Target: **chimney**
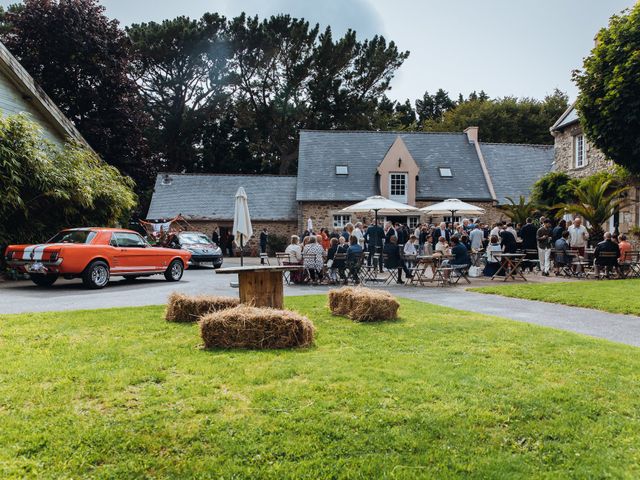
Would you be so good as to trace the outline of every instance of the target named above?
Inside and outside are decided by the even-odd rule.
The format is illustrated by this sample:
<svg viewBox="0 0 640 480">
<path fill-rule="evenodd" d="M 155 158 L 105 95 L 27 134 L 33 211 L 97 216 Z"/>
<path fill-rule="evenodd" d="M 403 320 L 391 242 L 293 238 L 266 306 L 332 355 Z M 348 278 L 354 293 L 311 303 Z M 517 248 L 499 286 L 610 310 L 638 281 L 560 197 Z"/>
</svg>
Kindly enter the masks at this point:
<svg viewBox="0 0 640 480">
<path fill-rule="evenodd" d="M 477 143 L 478 139 L 479 127 L 475 126 L 470 126 L 463 131 L 467 135 L 469 143 Z"/>
</svg>

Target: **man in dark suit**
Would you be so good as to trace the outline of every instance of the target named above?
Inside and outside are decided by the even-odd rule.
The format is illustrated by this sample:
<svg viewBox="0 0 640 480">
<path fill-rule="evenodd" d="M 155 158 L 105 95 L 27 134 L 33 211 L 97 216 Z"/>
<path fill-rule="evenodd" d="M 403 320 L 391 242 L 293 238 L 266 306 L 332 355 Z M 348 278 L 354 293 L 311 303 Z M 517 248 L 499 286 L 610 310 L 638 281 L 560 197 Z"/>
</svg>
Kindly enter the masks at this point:
<svg viewBox="0 0 640 480">
<path fill-rule="evenodd" d="M 451 233 L 446 227 L 446 222 L 441 222 L 439 227 L 435 229 L 433 233 L 432 244 L 433 249 L 435 250 L 435 247 L 438 242 L 440 237 L 445 237 L 446 241 L 449 242 L 451 237 Z"/>
<path fill-rule="evenodd" d="M 397 237 L 395 236 L 391 236 L 388 242 L 386 242 L 383 248 L 383 255 L 385 259 L 385 265 L 387 269 L 397 269 L 397 284 L 403 284 L 402 275 L 403 269 L 407 278 L 411 279 L 411 273 L 406 266 L 401 257 Z"/>
<path fill-rule="evenodd" d="M 522 239 L 522 248 L 525 250 L 537 250 L 537 228 L 533 224 L 531 218 L 527 218 L 525 225 L 521 228 L 520 235 Z"/>
<path fill-rule="evenodd" d="M 511 232 L 506 229 L 506 224 L 503 224 L 502 227 L 503 228 L 500 233 L 501 243 L 500 243 L 504 253 L 512 254 L 517 252 L 517 244 L 515 236 Z"/>
<path fill-rule="evenodd" d="M 260 237 L 259 241 L 260 245 L 260 250 L 261 254 L 265 254 L 267 253 L 268 233 L 267 228 L 263 228 L 262 232 L 260 233 Z M 261 258 L 261 264 L 264 264 L 264 260 L 265 259 Z"/>
<path fill-rule="evenodd" d="M 371 224 L 367 229 L 365 233 L 365 241 L 369 252 L 368 265 L 371 266 L 372 264 L 374 254 L 377 253 L 381 254 L 383 242 L 384 232 L 383 228 L 377 224 Z M 382 269 L 382 256 L 380 256 L 379 265 L 381 271 Z"/>
<path fill-rule="evenodd" d="M 619 270 L 618 259 L 620 256 L 620 250 L 618 244 L 613 241 L 611 233 L 607 232 L 604 236 L 604 240 L 596 245 L 594 252 L 594 264 L 596 277 L 598 276 L 602 267 L 605 267 L 606 275 L 609 276 L 612 269 Z M 601 255 L 606 252 L 610 255 L 605 256 Z"/>
</svg>

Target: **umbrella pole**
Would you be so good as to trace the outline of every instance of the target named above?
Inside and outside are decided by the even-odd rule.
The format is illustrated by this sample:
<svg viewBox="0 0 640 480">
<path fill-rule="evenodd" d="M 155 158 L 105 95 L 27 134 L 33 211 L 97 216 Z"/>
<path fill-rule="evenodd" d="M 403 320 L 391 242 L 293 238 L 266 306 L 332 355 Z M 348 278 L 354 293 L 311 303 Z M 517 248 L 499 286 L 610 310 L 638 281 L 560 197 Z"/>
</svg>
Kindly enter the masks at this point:
<svg viewBox="0 0 640 480">
<path fill-rule="evenodd" d="M 243 266 L 243 236 L 241 233 L 240 237 L 240 241 L 241 257 L 241 266 Z"/>
</svg>

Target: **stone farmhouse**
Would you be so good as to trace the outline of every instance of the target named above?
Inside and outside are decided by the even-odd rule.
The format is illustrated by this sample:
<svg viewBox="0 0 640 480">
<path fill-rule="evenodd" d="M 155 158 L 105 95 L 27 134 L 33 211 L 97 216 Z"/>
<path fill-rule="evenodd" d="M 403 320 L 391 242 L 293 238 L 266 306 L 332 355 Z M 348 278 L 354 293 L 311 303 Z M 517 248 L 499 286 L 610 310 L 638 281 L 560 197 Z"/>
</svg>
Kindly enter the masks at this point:
<svg viewBox="0 0 640 480">
<path fill-rule="evenodd" d="M 584 135 L 579 122 L 578 114 L 573 104 L 567 109 L 550 129 L 554 139 L 554 171 L 566 172 L 569 176 L 577 178 L 588 176 L 603 171 L 611 171 L 615 168 L 614 163 L 606 158 L 604 154 L 589 142 Z M 632 226 L 640 224 L 640 188 L 635 186 L 628 192 L 629 204 L 611 217 L 605 228 L 612 232 L 617 230 L 621 233 L 627 233 Z"/>
<path fill-rule="evenodd" d="M 88 144 L 70 120 L 65 116 L 4 45 L 0 42 L 0 111 L 3 115 L 26 114 L 30 119 L 38 124 L 42 130 L 44 137 L 55 144 L 61 145 L 70 140 L 74 140 L 90 148 Z"/>
<path fill-rule="evenodd" d="M 156 220 L 171 218 L 180 214 L 196 228 L 210 234 L 215 227 L 221 231 L 232 228 L 235 190 L 242 185 L 246 190 L 255 233 L 266 226 L 272 234 L 287 236 L 303 232 L 310 217 L 316 230 L 322 227 L 341 227 L 349 221 L 372 222 L 372 215 L 348 215 L 339 211 L 345 207 L 373 195 L 381 195 L 408 204 L 421 207 L 449 198 L 456 198 L 484 207 L 486 212 L 482 219 L 490 222 L 504 217 L 495 207 L 510 197 L 516 200 L 522 195 L 527 197 L 534 182 L 552 169 L 554 156 L 553 146 L 543 145 L 490 144 L 478 141 L 478 127 L 469 127 L 464 132 L 454 133 L 347 131 L 300 131 L 300 139 L 297 176 L 186 174 L 162 173 L 157 176 L 154 192 L 147 218 Z M 388 219 L 414 225 L 422 221 L 439 221 L 443 218 L 397 215 Z"/>
</svg>

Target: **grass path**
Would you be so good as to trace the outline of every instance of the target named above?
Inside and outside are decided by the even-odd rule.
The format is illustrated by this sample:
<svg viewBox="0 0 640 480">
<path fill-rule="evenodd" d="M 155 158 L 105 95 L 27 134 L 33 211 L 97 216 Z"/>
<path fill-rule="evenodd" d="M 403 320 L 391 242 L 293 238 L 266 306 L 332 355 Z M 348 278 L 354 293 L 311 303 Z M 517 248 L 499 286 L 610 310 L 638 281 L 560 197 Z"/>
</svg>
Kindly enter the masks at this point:
<svg viewBox="0 0 640 480">
<path fill-rule="evenodd" d="M 328 315 L 325 296 L 287 298 L 288 306 L 313 318 L 318 329 L 317 345 L 311 349 L 290 351 L 202 351 L 196 325 L 166 324 L 159 307 L 0 316 L 0 478 L 362 478 L 485 478 L 640 477 L 640 356 L 635 348 L 568 333 L 402 299 L 400 322 L 364 325 Z"/>
<path fill-rule="evenodd" d="M 640 279 L 630 279 L 626 280 L 603 280 L 551 283 L 543 284 L 517 284 L 472 288 L 467 290 L 482 293 L 500 295 L 509 297 L 541 301 L 594 309 L 615 313 L 636 315 L 640 317 Z"/>
</svg>

